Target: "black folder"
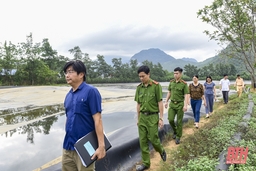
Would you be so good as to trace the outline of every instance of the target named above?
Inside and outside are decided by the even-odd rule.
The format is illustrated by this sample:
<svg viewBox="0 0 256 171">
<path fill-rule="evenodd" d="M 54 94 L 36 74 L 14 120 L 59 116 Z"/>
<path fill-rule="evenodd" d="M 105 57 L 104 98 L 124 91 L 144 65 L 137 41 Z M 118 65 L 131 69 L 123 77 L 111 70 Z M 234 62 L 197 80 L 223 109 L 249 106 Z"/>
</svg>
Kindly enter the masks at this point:
<svg viewBox="0 0 256 171">
<path fill-rule="evenodd" d="M 83 165 L 86 167 L 87 167 L 91 164 L 98 159 L 94 158 L 93 161 L 91 158 L 92 156 L 95 152 L 98 147 L 98 141 L 97 136 L 95 130 L 87 134 L 81 138 L 75 143 L 74 147 L 78 154 L 81 160 Z M 112 146 L 110 142 L 104 133 L 105 150 L 108 151 Z"/>
</svg>

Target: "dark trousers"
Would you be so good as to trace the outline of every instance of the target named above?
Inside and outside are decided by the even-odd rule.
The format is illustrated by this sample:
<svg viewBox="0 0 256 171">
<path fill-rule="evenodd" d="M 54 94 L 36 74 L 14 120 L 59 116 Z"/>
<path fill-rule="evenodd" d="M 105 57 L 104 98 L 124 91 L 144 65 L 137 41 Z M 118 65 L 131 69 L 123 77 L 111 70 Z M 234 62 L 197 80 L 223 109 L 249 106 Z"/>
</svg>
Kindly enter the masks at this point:
<svg viewBox="0 0 256 171">
<path fill-rule="evenodd" d="M 191 99 L 191 106 L 193 111 L 195 122 L 197 122 L 198 123 L 200 119 L 200 110 L 202 103 L 202 99 L 197 100 L 193 99 Z"/>
<path fill-rule="evenodd" d="M 205 96 L 206 104 L 207 104 L 205 108 L 206 114 L 212 113 L 213 111 L 214 97 L 214 95 L 212 94 L 205 94 Z"/>
<path fill-rule="evenodd" d="M 228 103 L 228 97 L 229 91 L 222 91 L 223 97 L 223 99 L 224 103 Z"/>
</svg>

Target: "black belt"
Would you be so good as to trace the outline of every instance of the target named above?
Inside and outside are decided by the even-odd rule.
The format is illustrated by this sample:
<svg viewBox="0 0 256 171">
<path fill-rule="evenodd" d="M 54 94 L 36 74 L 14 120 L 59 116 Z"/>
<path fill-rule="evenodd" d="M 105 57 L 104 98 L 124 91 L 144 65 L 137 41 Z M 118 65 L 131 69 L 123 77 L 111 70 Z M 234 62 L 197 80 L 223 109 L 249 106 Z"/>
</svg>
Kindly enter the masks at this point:
<svg viewBox="0 0 256 171">
<path fill-rule="evenodd" d="M 140 112 L 145 115 L 149 115 L 158 114 L 160 112 Z"/>
<path fill-rule="evenodd" d="M 176 104 L 184 101 L 176 101 L 172 100 L 170 101 Z"/>
</svg>

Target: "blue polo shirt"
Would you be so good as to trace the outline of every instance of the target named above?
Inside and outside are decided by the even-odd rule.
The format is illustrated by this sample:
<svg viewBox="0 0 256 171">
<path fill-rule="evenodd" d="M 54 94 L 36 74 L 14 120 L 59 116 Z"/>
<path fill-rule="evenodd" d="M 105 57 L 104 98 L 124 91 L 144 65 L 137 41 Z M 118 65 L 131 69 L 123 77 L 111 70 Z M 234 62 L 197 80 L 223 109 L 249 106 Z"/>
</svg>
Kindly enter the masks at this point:
<svg viewBox="0 0 256 171">
<path fill-rule="evenodd" d="M 95 128 L 94 121 L 92 116 L 97 113 L 102 111 L 101 104 L 101 96 L 98 90 L 94 87 L 90 85 L 83 82 L 74 93 L 72 88 L 66 96 L 64 103 L 65 110 L 67 119 L 66 121 L 66 125 L 65 130 L 66 130 L 66 134 L 64 139 L 63 148 L 67 150 L 74 150 L 74 145 L 76 141 L 88 133 L 94 130 L 95 130 Z"/>
</svg>

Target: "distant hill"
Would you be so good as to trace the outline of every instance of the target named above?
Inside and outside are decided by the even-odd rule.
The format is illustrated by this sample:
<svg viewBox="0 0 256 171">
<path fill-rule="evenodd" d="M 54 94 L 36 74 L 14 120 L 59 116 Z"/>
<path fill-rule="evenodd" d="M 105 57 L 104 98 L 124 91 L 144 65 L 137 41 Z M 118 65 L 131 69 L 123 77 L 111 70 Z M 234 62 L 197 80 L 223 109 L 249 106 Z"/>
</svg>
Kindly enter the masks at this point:
<svg viewBox="0 0 256 171">
<path fill-rule="evenodd" d="M 217 55 L 217 56 L 210 58 L 209 58 L 202 62 L 199 62 L 198 65 L 195 65 L 199 68 L 209 65 L 211 63 L 215 65 L 218 64 L 231 64 L 235 66 L 238 73 L 247 72 L 245 67 L 243 66 L 245 65 L 241 65 L 242 60 L 241 62 L 239 59 L 233 58 L 224 57 L 220 55 Z"/>
<path fill-rule="evenodd" d="M 197 65 L 198 62 L 195 59 L 191 58 L 176 59 L 173 57 L 167 54 L 163 51 L 157 48 L 151 48 L 147 50 L 143 50 L 138 53 L 134 54 L 131 59 L 135 60 L 135 59 L 140 63 L 146 60 L 150 61 L 154 64 L 160 63 L 163 67 L 165 69 L 169 71 L 173 71 L 174 68 L 178 67 L 178 66 L 183 68 L 185 65 L 189 64 L 193 65 Z"/>
<path fill-rule="evenodd" d="M 162 63 L 170 61 L 174 61 L 177 60 L 173 57 L 167 54 L 161 50 L 156 48 L 151 48 L 147 50 L 143 50 L 138 53 L 137 53 L 130 58 L 133 60 L 138 59 L 136 60 L 140 63 L 146 60 L 150 61 L 155 64 L 160 63 Z"/>
<path fill-rule="evenodd" d="M 201 68 L 208 65 L 212 63 L 213 64 L 215 65 L 219 63 L 226 64 L 232 64 L 236 67 L 237 71 L 241 73 L 241 72 L 245 71 L 245 68 L 241 67 L 241 63 L 238 59 L 223 57 L 220 55 L 215 56 L 207 59 L 201 62 L 199 62 L 195 59 L 193 58 L 185 57 L 181 59 L 177 59 L 167 54 L 163 51 L 157 48 L 152 48 L 145 50 L 141 50 L 141 51 L 133 55 L 131 58 L 119 56 L 105 56 L 105 60 L 108 64 L 112 65 L 112 59 L 115 58 L 122 58 L 122 63 L 129 63 L 130 60 L 137 60 L 140 65 L 143 61 L 147 60 L 153 63 L 154 64 L 160 63 L 164 69 L 169 70 L 167 71 L 171 72 L 175 69 L 173 68 L 179 67 L 184 68 L 184 66 L 189 64 L 192 65 L 196 66 L 199 68 Z"/>
<path fill-rule="evenodd" d="M 162 63 L 161 62 L 162 67 L 170 72 L 174 72 L 172 71 L 177 67 L 185 68 L 184 67 L 185 65 L 189 65 L 188 64 L 197 66 L 198 62 L 193 62 L 185 61 L 181 59 L 177 59 L 174 61 L 170 61 Z"/>
<path fill-rule="evenodd" d="M 189 58 L 183 57 L 182 60 L 190 62 L 199 62 L 197 60 L 193 58 Z"/>
</svg>

